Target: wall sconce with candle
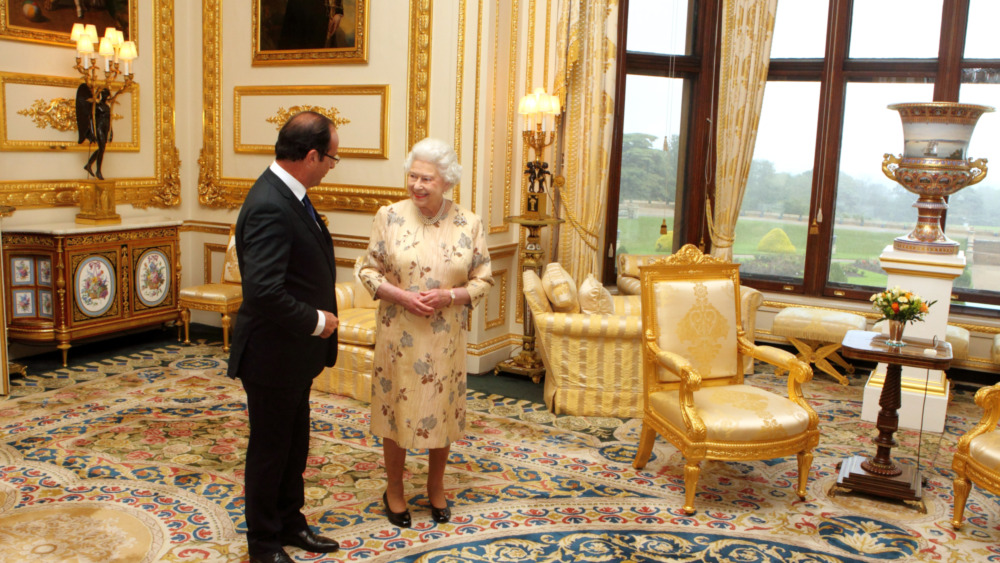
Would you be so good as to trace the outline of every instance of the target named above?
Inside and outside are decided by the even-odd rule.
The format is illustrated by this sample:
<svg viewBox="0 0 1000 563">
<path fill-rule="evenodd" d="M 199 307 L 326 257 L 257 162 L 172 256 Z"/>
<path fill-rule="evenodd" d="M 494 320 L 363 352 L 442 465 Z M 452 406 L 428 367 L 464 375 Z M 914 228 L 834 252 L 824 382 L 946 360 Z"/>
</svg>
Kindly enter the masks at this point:
<svg viewBox="0 0 1000 563">
<path fill-rule="evenodd" d="M 521 97 L 518 113 L 524 117 L 525 128 L 522 133 L 524 142 L 534 150 L 535 160 L 527 162 L 524 174 L 528 176 L 528 187 L 524 197 L 522 211 L 525 216 L 538 218 L 546 216 L 546 183 L 552 184 L 552 175 L 548 165 L 543 159 L 543 149 L 553 143 L 561 118 L 561 107 L 558 97 L 548 94 L 541 88 L 536 88 L 532 93 Z"/>
<path fill-rule="evenodd" d="M 119 95 L 129 90 L 134 82 L 134 68 L 131 62 L 138 57 L 134 41 L 124 41 L 123 32 L 112 27 L 106 28 L 104 37 L 98 38 L 96 27 L 92 24 L 75 23 L 71 32 L 71 40 L 77 44 L 76 69 L 83 78 L 76 95 L 76 118 L 78 129 L 78 143 L 88 142 L 98 147 L 90 156 L 84 168 L 89 176 L 98 178 L 99 182 L 81 183 L 79 197 L 82 212 L 77 215 L 77 222 L 91 224 L 113 224 L 122 221 L 115 211 L 114 182 L 103 180 L 102 167 L 106 144 L 113 139 L 112 120 L 113 109 Z"/>
</svg>

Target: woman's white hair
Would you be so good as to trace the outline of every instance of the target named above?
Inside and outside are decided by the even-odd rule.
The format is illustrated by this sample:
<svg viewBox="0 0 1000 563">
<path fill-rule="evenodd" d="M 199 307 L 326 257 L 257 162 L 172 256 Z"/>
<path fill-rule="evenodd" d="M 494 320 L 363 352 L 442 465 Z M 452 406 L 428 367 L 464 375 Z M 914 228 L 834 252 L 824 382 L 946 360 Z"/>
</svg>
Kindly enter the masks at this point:
<svg viewBox="0 0 1000 563">
<path fill-rule="evenodd" d="M 454 150 L 450 145 L 438 139 L 428 137 L 419 141 L 414 145 L 404 161 L 404 170 L 408 172 L 414 161 L 422 161 L 432 164 L 449 189 L 461 180 L 462 167 Z"/>
</svg>

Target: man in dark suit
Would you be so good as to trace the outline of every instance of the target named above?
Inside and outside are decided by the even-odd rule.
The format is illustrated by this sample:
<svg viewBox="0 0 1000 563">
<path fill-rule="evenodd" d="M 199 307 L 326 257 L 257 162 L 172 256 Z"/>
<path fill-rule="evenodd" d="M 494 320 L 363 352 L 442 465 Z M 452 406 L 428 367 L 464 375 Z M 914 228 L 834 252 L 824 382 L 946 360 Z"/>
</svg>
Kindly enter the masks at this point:
<svg viewBox="0 0 1000 563">
<path fill-rule="evenodd" d="M 252 562 L 282 563 L 292 561 L 281 546 L 290 544 L 312 552 L 326 553 L 338 550 L 338 542 L 312 533 L 301 510 L 304 504 L 304 479 L 310 431 L 309 393 L 312 381 L 325 367 L 334 365 L 337 356 L 335 278 L 334 252 L 330 234 L 309 200 L 306 189 L 317 186 L 338 161 L 339 136 L 332 121 L 316 112 L 302 112 L 291 117 L 280 130 L 275 147 L 276 159 L 248 192 L 238 218 L 235 234 L 243 297 L 234 331 L 228 376 L 240 378 L 246 392 L 250 429 L 245 472 L 245 509 L 249 553 Z"/>
</svg>

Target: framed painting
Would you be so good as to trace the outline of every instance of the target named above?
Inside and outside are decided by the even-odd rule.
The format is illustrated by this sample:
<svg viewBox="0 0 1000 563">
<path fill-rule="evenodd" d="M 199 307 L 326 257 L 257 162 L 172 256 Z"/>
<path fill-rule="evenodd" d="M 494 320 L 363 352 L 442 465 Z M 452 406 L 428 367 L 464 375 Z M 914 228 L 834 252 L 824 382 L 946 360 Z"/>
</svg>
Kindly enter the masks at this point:
<svg viewBox="0 0 1000 563">
<path fill-rule="evenodd" d="M 254 0 L 252 23 L 252 65 L 263 65 L 350 63 L 367 63 L 368 23 L 368 0 Z"/>
<path fill-rule="evenodd" d="M 74 23 L 92 24 L 96 26 L 99 36 L 103 36 L 105 27 L 113 27 L 122 31 L 125 39 L 138 42 L 135 32 L 137 28 L 137 8 L 138 0 L 0 0 L 0 38 L 5 38 L 69 46 L 75 46 L 70 39 L 70 32 Z"/>
</svg>

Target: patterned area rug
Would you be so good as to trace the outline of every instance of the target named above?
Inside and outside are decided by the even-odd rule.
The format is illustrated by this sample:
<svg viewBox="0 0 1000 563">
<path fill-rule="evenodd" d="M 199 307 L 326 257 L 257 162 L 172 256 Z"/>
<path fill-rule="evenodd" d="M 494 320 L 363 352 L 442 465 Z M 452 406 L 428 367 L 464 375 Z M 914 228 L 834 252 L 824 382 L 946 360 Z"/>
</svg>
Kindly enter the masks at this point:
<svg viewBox="0 0 1000 563">
<path fill-rule="evenodd" d="M 426 561 L 430 562 L 813 561 L 1000 561 L 1000 506 L 997 498 L 974 487 L 966 511 L 967 523 L 959 533 L 949 526 L 953 502 L 950 464 L 957 438 L 980 417 L 969 392 L 955 392 L 944 435 L 899 431 L 894 456 L 903 463 L 918 463 L 925 476 L 926 515 L 908 506 L 855 495 L 828 496 L 840 459 L 873 452 L 874 425 L 859 421 L 863 380 L 857 378 L 846 388 L 819 376 L 807 387 L 823 428 L 806 502 L 795 497 L 795 458 L 746 463 L 704 462 L 694 516 L 683 515 L 683 459 L 661 438 L 645 471 L 631 468 L 640 421 L 556 416 L 539 404 L 471 391 L 467 438 L 454 444 L 446 481 L 454 517 L 447 525 L 431 521 L 425 492 L 426 454 L 409 455 L 407 485 L 415 527 L 404 531 L 389 525 L 380 508 L 384 477 L 379 442 L 368 433 L 368 405 L 344 397 L 313 393 L 313 444 L 306 474 L 307 517 L 316 530 L 341 542 L 341 551 L 328 557 L 288 548 L 296 561 Z M 17 380 L 13 396 L 0 404 L 0 562 L 246 561 L 242 484 L 247 427 L 242 387 L 225 376 L 226 358 L 217 344 L 202 341 L 194 346 L 165 346 Z M 770 374 L 756 374 L 749 382 L 781 391 L 783 383 Z"/>
</svg>

